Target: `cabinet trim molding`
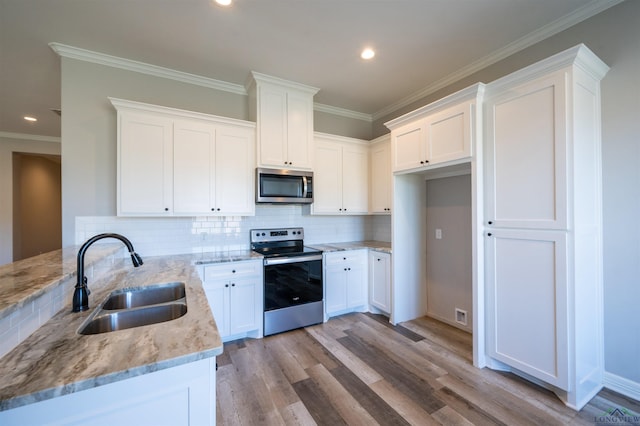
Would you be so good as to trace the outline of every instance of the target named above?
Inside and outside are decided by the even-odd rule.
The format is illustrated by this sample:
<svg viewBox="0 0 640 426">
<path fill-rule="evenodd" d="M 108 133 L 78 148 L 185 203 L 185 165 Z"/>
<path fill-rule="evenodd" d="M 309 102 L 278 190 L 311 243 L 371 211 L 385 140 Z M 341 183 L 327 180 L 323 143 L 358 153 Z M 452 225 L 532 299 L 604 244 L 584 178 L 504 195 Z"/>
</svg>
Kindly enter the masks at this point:
<svg viewBox="0 0 640 426">
<path fill-rule="evenodd" d="M 185 118 L 210 121 L 214 121 L 221 124 L 227 124 L 246 127 L 251 129 L 255 129 L 256 123 L 249 121 L 242 120 L 210 114 L 157 105 L 150 104 L 116 98 L 108 97 L 109 101 L 118 111 L 125 110 L 130 110 L 138 112 L 142 111 L 165 115 L 174 118 Z"/>
<path fill-rule="evenodd" d="M 389 121 L 384 123 L 385 126 L 391 130 L 412 122 L 417 119 L 422 118 L 430 114 L 448 106 L 454 105 L 461 102 L 474 99 L 481 99 L 484 93 L 485 87 L 485 83 L 477 83 L 468 87 L 443 98 L 415 110 Z"/>
</svg>

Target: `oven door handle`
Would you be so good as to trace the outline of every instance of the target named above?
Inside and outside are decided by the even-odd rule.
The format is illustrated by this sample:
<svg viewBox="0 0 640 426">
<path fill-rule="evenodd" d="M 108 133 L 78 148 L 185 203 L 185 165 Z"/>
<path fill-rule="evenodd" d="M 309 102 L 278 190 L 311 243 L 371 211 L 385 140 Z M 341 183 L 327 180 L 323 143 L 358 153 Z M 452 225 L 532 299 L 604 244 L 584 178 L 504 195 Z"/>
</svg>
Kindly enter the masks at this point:
<svg viewBox="0 0 640 426">
<path fill-rule="evenodd" d="M 264 259 L 264 266 L 279 265 L 284 264 L 304 262 L 309 261 L 313 261 L 322 260 L 322 256 L 320 253 L 319 255 L 297 256 L 292 257 L 274 258 Z"/>
</svg>

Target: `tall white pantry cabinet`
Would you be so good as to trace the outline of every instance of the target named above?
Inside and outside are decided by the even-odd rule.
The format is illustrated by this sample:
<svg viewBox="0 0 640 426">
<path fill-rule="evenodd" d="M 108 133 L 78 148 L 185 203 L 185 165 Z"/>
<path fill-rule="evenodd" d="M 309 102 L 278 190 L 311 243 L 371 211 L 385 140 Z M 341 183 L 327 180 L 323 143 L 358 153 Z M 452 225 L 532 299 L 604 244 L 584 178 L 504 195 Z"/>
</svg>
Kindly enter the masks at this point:
<svg viewBox="0 0 640 426">
<path fill-rule="evenodd" d="M 485 141 L 485 273 L 488 364 L 495 368 L 512 368 L 551 385 L 558 396 L 568 405 L 576 409 L 583 407 L 602 387 L 603 370 L 602 216 L 600 125 L 600 82 L 609 68 L 582 44 L 487 85 L 484 105 Z"/>
</svg>

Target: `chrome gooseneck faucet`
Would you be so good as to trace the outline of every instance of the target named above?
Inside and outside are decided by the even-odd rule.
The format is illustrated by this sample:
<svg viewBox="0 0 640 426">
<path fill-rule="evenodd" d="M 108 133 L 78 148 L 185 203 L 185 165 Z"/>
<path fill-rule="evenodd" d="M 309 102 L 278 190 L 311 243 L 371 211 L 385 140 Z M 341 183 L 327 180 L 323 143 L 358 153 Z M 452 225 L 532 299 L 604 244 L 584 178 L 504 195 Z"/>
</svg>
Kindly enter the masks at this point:
<svg viewBox="0 0 640 426">
<path fill-rule="evenodd" d="M 125 237 L 119 234 L 111 233 L 104 233 L 93 236 L 83 244 L 79 250 L 77 257 L 77 282 L 75 286 L 73 297 L 73 305 L 72 312 L 79 312 L 89 309 L 88 302 L 88 297 L 90 292 L 87 286 L 87 279 L 84 275 L 84 257 L 87 250 L 93 243 L 101 239 L 108 238 L 113 238 L 118 239 L 124 243 L 129 251 L 134 268 L 143 264 L 142 258 L 136 253 L 131 242 Z"/>
</svg>

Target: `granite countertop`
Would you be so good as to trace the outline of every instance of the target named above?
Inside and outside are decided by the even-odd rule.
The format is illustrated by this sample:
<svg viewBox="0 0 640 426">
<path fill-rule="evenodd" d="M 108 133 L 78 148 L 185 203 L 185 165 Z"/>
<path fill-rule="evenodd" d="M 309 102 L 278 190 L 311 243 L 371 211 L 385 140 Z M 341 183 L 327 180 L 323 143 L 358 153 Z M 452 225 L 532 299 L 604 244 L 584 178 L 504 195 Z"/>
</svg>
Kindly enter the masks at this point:
<svg viewBox="0 0 640 426">
<path fill-rule="evenodd" d="M 370 249 L 391 254 L 392 252 L 391 247 L 391 243 L 380 241 L 356 241 L 354 242 L 326 243 L 320 244 L 310 244 L 309 247 L 326 252 L 331 252 L 349 250 L 366 249 Z"/>
<path fill-rule="evenodd" d="M 230 259 L 230 255 L 210 254 L 163 256 L 144 258 L 144 265 L 134 269 L 128 259 L 117 259 L 106 277 L 87 283 L 92 293 L 89 297 L 90 310 L 73 314 L 69 305 L 64 308 L 3 358 L 0 364 L 0 411 L 110 383 L 120 380 L 218 355 L 223 348 L 221 339 L 195 266 L 196 262 L 216 262 Z M 186 286 L 187 313 L 180 318 L 163 323 L 93 335 L 81 335 L 76 332 L 91 313 L 115 288 L 135 287 L 182 280 Z M 31 274 L 27 269 L 19 275 L 21 280 L 33 279 L 38 281 L 38 268 Z M 66 275 L 68 267 L 59 261 L 56 267 L 60 275 Z M 237 253 L 232 259 L 249 259 L 254 257 L 248 253 Z M 6 294 L 3 289 L 3 300 Z"/>
<path fill-rule="evenodd" d="M 76 274 L 77 264 L 77 254 L 79 247 L 68 247 L 39 255 L 26 259 L 0 266 L 0 315 L 0 319 L 8 316 L 23 306 L 39 297 L 51 288 L 61 284 L 65 280 Z M 85 254 L 85 266 L 88 267 L 102 259 L 124 249 L 123 245 L 119 242 L 115 244 L 96 244 Z"/>
</svg>

